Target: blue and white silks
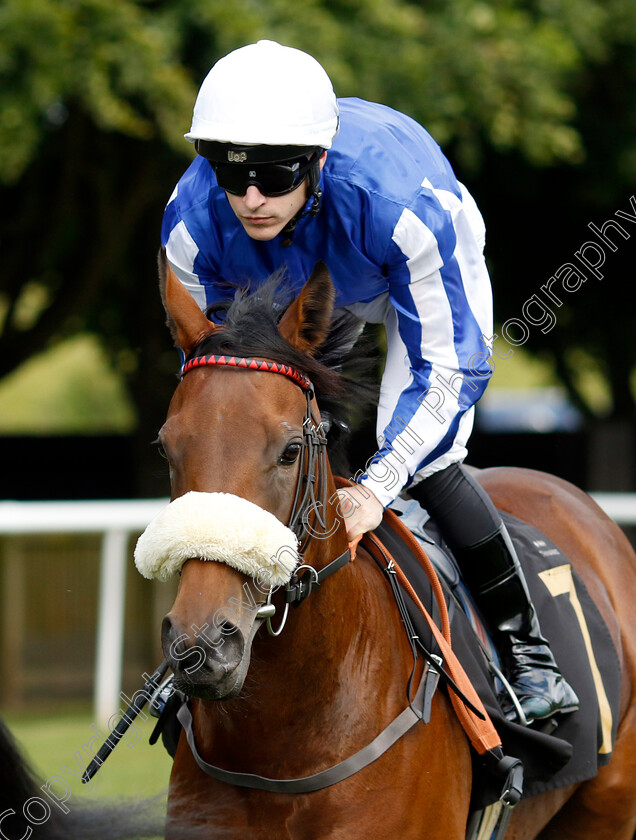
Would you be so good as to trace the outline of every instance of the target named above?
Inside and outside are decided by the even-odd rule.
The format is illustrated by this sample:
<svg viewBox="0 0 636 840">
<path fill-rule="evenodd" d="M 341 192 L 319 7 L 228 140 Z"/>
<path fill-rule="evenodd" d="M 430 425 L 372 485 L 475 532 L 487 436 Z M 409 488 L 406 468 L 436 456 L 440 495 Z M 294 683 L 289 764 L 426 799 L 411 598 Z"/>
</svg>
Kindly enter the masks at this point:
<svg viewBox="0 0 636 840">
<path fill-rule="evenodd" d="M 283 247 L 280 235 L 270 242 L 252 241 L 236 218 L 207 160 L 197 157 L 180 180 L 166 207 L 161 238 L 174 271 L 202 308 L 233 295 L 229 282 L 259 284 L 283 266 L 289 280 L 299 291 L 319 259 L 327 263 L 336 291 L 336 306 L 347 308 L 364 320 L 385 323 L 388 349 L 378 408 L 377 428 L 379 448 L 360 479 L 386 506 L 408 485 L 464 458 L 473 423 L 474 407 L 490 378 L 489 345 L 493 332 L 491 286 L 483 255 L 485 227 L 477 206 L 430 135 L 410 118 L 387 107 L 357 99 L 340 100 L 341 128 L 322 170 L 323 208 L 317 217 L 299 220 L 291 247 Z"/>
</svg>

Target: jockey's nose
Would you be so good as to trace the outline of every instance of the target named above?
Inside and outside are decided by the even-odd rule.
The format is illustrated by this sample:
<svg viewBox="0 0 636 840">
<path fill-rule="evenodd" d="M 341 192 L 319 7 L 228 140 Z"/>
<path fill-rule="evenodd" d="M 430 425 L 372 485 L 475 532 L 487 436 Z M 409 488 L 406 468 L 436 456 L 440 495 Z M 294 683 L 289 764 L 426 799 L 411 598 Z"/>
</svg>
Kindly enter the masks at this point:
<svg viewBox="0 0 636 840">
<path fill-rule="evenodd" d="M 259 191 L 258 187 L 253 184 L 248 186 L 245 194 L 244 201 L 245 205 L 251 210 L 254 210 L 263 205 L 267 198 Z"/>
</svg>

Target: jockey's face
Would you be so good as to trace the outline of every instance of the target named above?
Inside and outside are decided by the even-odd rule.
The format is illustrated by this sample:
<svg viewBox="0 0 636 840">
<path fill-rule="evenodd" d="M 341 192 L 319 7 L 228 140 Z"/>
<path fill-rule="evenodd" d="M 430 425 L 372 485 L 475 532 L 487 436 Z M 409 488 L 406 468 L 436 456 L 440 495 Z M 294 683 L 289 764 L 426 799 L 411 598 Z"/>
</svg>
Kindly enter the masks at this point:
<svg viewBox="0 0 636 840">
<path fill-rule="evenodd" d="M 234 212 L 249 236 L 253 239 L 261 241 L 269 241 L 276 237 L 298 212 L 302 210 L 308 199 L 308 179 L 305 179 L 296 189 L 289 193 L 278 196 L 264 196 L 255 185 L 250 185 L 244 196 L 239 196 L 226 192 L 227 199 Z M 326 151 L 320 159 L 320 169 L 324 166 L 326 155 Z"/>
</svg>

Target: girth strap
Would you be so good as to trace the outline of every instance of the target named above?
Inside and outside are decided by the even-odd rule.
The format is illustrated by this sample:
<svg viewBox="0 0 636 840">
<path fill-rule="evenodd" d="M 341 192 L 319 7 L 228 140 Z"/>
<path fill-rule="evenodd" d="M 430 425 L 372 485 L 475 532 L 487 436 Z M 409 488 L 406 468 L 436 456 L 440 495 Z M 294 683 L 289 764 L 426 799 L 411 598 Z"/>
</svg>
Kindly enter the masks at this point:
<svg viewBox="0 0 636 840">
<path fill-rule="evenodd" d="M 373 762 L 383 754 L 420 720 L 427 722 L 425 712 L 430 711 L 430 696 L 437 683 L 438 673 L 429 665 L 424 671 L 413 701 L 369 744 L 353 755 L 338 764 L 309 776 L 293 779 L 275 779 L 253 774 L 226 770 L 205 761 L 198 752 L 194 736 L 191 713 L 186 700 L 179 710 L 177 716 L 183 728 L 194 759 L 201 770 L 208 775 L 223 782 L 246 788 L 265 790 L 270 792 L 296 794 L 313 792 L 333 785 L 353 775 Z"/>
</svg>

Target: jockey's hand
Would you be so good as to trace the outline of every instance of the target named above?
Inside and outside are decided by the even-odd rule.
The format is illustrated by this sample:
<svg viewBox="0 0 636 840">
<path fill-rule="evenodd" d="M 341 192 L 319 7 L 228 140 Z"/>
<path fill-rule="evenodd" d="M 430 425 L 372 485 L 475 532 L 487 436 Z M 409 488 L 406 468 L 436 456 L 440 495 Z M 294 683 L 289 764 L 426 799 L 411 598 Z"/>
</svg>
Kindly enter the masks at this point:
<svg viewBox="0 0 636 840">
<path fill-rule="evenodd" d="M 363 485 L 357 484 L 346 488 L 342 488 L 337 491 L 339 498 L 339 507 L 346 527 L 348 540 L 351 542 L 365 533 L 374 529 L 379 525 L 382 519 L 384 508 L 372 492 Z"/>
</svg>

